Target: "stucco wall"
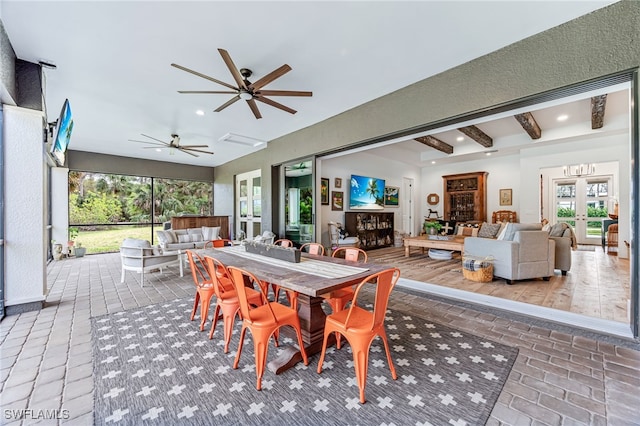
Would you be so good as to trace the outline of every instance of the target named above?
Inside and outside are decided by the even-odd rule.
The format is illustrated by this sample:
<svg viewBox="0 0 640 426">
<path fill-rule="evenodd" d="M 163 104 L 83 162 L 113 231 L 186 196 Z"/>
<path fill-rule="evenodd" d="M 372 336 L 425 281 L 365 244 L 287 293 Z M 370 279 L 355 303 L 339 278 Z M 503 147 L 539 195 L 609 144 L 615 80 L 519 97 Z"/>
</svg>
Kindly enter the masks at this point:
<svg viewBox="0 0 640 426">
<path fill-rule="evenodd" d="M 485 109 L 551 90 L 639 67 L 640 60 L 640 2 L 623 1 L 546 31 L 377 99 L 314 125 L 271 141 L 266 149 L 216 168 L 215 188 L 227 187 L 214 193 L 214 206 L 223 205 L 227 196 L 232 192 L 233 178 L 235 174 L 261 168 L 263 179 L 263 224 L 271 224 L 271 165 L 312 154 L 326 152 L 403 130 L 430 125 L 446 119 Z M 215 214 L 229 214 L 228 210 L 218 212 L 216 207 Z"/>
</svg>

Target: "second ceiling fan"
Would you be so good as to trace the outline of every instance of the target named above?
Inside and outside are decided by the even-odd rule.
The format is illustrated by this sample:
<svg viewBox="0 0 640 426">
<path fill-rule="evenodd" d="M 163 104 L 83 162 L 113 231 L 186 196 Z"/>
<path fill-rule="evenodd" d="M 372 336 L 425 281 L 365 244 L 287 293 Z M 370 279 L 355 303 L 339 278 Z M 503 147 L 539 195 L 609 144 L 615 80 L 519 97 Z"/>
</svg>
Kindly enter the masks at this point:
<svg viewBox="0 0 640 426">
<path fill-rule="evenodd" d="M 235 86 L 174 63 L 170 65 L 177 68 L 231 89 L 226 91 L 177 91 L 183 94 L 231 94 L 236 95 L 213 111 L 219 112 L 239 100 L 245 100 L 256 118 L 260 119 L 262 116 L 255 101 L 258 101 L 290 113 L 294 115 L 297 111 L 270 99 L 266 96 L 288 96 L 311 97 L 313 92 L 307 91 L 267 90 L 262 90 L 263 87 L 291 70 L 290 66 L 285 64 L 256 81 L 252 83 L 247 79 L 252 75 L 252 71 L 246 68 L 238 69 L 233 62 L 229 54 L 225 49 L 217 49 L 231 73 L 237 85 Z"/>
</svg>

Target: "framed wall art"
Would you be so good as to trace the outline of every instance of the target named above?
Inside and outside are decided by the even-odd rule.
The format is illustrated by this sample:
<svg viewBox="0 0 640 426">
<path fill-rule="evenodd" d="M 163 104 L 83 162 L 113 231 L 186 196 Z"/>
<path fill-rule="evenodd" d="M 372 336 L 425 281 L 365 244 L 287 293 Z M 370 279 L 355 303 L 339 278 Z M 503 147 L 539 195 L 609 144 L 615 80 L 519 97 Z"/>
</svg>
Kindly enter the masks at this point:
<svg viewBox="0 0 640 426">
<path fill-rule="evenodd" d="M 499 197 L 500 203 L 498 203 L 502 206 L 511 206 L 512 204 L 512 189 L 500 189 L 499 192 Z"/>
<path fill-rule="evenodd" d="M 335 188 L 341 188 L 342 186 L 342 179 L 340 178 L 335 178 L 335 180 L 334 182 Z"/>
<path fill-rule="evenodd" d="M 384 192 L 384 207 L 399 207 L 399 188 L 391 186 L 386 186 Z"/>
<path fill-rule="evenodd" d="M 322 205 L 328 205 L 329 203 L 329 179 L 327 178 L 321 178 L 320 196 Z"/>
<path fill-rule="evenodd" d="M 334 211 L 342 211 L 344 207 L 344 193 L 341 191 L 332 191 L 332 203 L 331 203 L 333 212 Z"/>
</svg>

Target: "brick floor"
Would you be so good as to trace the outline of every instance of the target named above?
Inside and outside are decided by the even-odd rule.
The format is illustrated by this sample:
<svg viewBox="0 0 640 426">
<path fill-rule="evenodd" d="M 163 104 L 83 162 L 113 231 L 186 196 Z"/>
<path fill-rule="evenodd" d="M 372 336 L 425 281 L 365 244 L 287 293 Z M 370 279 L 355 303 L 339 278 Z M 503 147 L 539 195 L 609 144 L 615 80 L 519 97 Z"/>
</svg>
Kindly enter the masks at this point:
<svg viewBox="0 0 640 426">
<path fill-rule="evenodd" d="M 52 262 L 48 267 L 49 294 L 44 309 L 4 318 L 0 324 L 0 405 L 2 409 L 0 424 L 33 424 L 33 420 L 15 421 L 8 410 L 32 410 L 26 413 L 37 414 L 37 410 L 57 410 L 62 424 L 89 425 L 93 423 L 93 389 L 90 317 L 174 299 L 194 296 L 189 275 L 182 278 L 174 271 L 167 271 L 163 274 L 147 274 L 148 284 L 141 288 L 138 275 L 127 273 L 125 283 L 120 284 L 120 258 L 117 253 Z M 388 308 L 412 312 L 444 324 L 518 348 L 519 354 L 487 425 L 640 425 L 640 344 L 610 338 L 599 340 L 580 331 L 555 330 L 550 326 L 521 322 L 502 313 L 478 309 L 465 304 L 430 297 L 398 287 L 392 294 Z"/>
</svg>

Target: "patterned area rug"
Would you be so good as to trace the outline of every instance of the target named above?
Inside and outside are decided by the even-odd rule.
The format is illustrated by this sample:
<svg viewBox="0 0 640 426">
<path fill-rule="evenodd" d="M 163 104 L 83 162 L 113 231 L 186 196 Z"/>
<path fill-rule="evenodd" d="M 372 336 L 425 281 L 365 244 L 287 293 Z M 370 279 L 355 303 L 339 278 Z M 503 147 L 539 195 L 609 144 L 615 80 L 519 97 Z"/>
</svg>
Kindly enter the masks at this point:
<svg viewBox="0 0 640 426">
<path fill-rule="evenodd" d="M 316 372 L 319 354 L 310 357 L 308 367 L 301 363 L 280 375 L 265 371 L 262 390 L 257 392 L 252 340 L 248 332 L 238 370 L 232 369 L 241 324 L 237 320 L 229 355 L 222 352 L 222 324 L 218 324 L 213 340 L 208 340 L 208 332 L 198 332 L 199 321 L 188 321 L 193 300 L 184 299 L 92 318 L 92 340 L 94 344 L 95 424 L 188 424 L 263 425 L 300 424 L 469 425 L 485 424 L 500 393 L 517 355 L 516 349 L 449 328 L 424 318 L 389 310 L 386 321 L 387 333 L 399 379 L 392 380 L 381 340 L 376 338 L 371 347 L 366 393 L 367 404 L 359 404 L 351 351 L 347 343 L 341 350 L 329 348 L 322 375 Z M 280 349 L 270 344 L 268 360 L 274 359 Z M 281 345 L 292 342 L 282 337 Z"/>
</svg>

